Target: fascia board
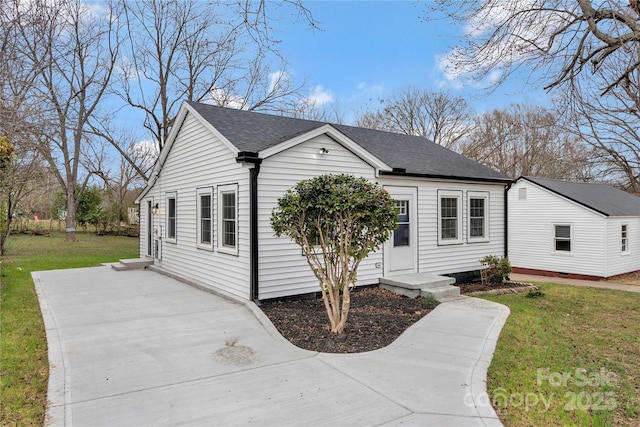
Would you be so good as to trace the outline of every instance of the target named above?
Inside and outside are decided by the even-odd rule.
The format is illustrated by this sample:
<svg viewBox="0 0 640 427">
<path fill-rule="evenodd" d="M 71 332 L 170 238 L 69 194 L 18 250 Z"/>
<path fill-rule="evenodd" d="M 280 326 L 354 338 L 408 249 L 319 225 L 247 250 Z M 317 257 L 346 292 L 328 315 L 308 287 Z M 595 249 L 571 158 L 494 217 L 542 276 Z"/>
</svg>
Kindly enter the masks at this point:
<svg viewBox="0 0 640 427">
<path fill-rule="evenodd" d="M 155 164 L 146 187 L 136 199 L 134 203 L 139 204 L 151 188 L 155 183 L 164 164 L 170 152 L 182 125 L 188 113 L 190 113 L 208 130 L 213 134 L 237 157 L 239 150 L 211 124 L 207 121 L 193 108 L 188 103 L 183 102 L 165 144 L 162 149 L 158 159 Z"/>
</svg>

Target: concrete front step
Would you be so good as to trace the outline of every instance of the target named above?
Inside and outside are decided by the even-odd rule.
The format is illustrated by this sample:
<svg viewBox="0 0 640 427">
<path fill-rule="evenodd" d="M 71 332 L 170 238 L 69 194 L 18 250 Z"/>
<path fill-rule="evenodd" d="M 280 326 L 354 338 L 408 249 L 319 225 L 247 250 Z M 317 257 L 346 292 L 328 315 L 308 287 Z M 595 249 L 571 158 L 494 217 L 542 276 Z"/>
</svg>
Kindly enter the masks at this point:
<svg viewBox="0 0 640 427">
<path fill-rule="evenodd" d="M 436 288 L 420 289 L 420 296 L 427 297 L 432 297 L 440 301 L 442 299 L 447 297 L 451 297 L 460 295 L 460 288 L 455 286 L 448 285 Z"/>
<path fill-rule="evenodd" d="M 452 286 L 456 280 L 450 277 L 437 275 L 432 273 L 416 273 L 414 274 L 406 274 L 380 278 L 380 287 L 389 290 L 398 294 L 413 298 L 420 296 L 426 297 L 431 296 L 437 299 L 459 295 L 461 290 L 458 287 Z"/>
<path fill-rule="evenodd" d="M 138 258 L 136 259 L 121 259 L 118 263 L 110 264 L 112 268 L 117 271 L 122 271 L 138 269 L 143 269 L 153 264 L 153 260 L 149 259 Z"/>
</svg>

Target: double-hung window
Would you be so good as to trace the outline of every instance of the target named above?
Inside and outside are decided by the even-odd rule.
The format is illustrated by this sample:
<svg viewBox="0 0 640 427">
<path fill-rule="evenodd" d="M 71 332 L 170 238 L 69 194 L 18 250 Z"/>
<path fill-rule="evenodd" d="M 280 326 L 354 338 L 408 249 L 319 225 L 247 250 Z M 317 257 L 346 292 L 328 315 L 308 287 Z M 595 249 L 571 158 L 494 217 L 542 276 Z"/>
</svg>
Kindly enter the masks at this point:
<svg viewBox="0 0 640 427">
<path fill-rule="evenodd" d="M 213 249 L 213 192 L 211 188 L 197 189 L 197 247 L 205 249 Z"/>
<path fill-rule="evenodd" d="M 456 191 L 438 190 L 438 222 L 439 226 L 438 235 L 438 243 L 442 245 L 451 244 L 457 244 L 462 243 L 462 202 L 461 204 L 462 195 L 462 191 Z"/>
<path fill-rule="evenodd" d="M 218 186 L 218 207 L 219 211 L 218 216 L 218 249 L 222 252 L 238 255 L 238 215 L 237 184 Z"/>
<path fill-rule="evenodd" d="M 554 225 L 554 250 L 557 252 L 571 252 L 572 248 L 571 235 L 571 225 Z"/>
<path fill-rule="evenodd" d="M 628 253 L 629 251 L 628 229 L 628 224 L 624 224 L 622 225 L 621 226 L 621 252 L 624 253 Z"/>
<path fill-rule="evenodd" d="M 489 219 L 488 221 L 489 192 L 468 192 L 468 239 L 470 242 L 479 241 L 486 241 L 489 239 L 488 228 Z"/>
<path fill-rule="evenodd" d="M 176 192 L 169 192 L 171 193 L 166 193 L 166 197 L 165 201 L 166 205 L 166 239 L 171 242 L 176 242 L 177 238 L 177 196 Z"/>
</svg>

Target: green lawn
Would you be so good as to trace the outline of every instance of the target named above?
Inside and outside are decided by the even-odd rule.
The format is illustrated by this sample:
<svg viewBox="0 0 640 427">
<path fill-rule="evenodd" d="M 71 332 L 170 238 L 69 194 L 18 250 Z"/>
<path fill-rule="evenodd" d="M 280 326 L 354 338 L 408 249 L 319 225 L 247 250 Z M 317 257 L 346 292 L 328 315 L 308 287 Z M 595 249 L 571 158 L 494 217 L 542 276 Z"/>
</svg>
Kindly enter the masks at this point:
<svg viewBox="0 0 640 427">
<path fill-rule="evenodd" d="M 488 375 L 488 390 L 497 412 L 506 426 L 578 425 L 583 426 L 640 425 L 640 294 L 627 292 L 546 284 L 541 284 L 544 297 L 528 298 L 524 294 L 495 296 L 486 298 L 509 306 L 511 313 L 502 331 Z"/>
<path fill-rule="evenodd" d="M 11 236 L 8 242 L 8 250 L 0 265 L 0 425 L 42 425 L 44 420 L 48 374 L 47 346 L 43 323 L 37 298 L 30 273 L 34 271 L 94 266 L 124 258 L 138 257 L 138 239 L 129 237 L 101 236 L 94 234 L 77 234 L 77 241 L 71 244 L 64 241 L 64 232 L 49 237 L 21 235 Z"/>
</svg>

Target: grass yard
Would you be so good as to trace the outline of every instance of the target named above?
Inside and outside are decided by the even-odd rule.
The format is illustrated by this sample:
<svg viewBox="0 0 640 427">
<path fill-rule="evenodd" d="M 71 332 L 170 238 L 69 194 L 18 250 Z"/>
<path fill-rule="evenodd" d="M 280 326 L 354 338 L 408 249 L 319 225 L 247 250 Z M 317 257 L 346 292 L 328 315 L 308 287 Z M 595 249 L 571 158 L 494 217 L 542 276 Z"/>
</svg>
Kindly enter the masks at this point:
<svg viewBox="0 0 640 427">
<path fill-rule="evenodd" d="M 542 284 L 543 297 L 529 298 L 525 294 L 494 296 L 486 298 L 507 305 L 512 312 L 503 329 L 489 370 L 487 387 L 491 400 L 503 423 L 507 426 L 577 425 L 582 426 L 640 426 L 640 294 L 611 290 Z"/>
<path fill-rule="evenodd" d="M 70 244 L 64 241 L 64 233 L 55 233 L 50 237 L 15 234 L 9 238 L 6 256 L 1 260 L 0 269 L 0 425 L 42 425 L 44 421 L 48 375 L 47 343 L 39 305 L 30 273 L 36 271 L 94 266 L 124 258 L 134 258 L 138 256 L 138 238 L 77 233 L 77 242 Z"/>
</svg>

